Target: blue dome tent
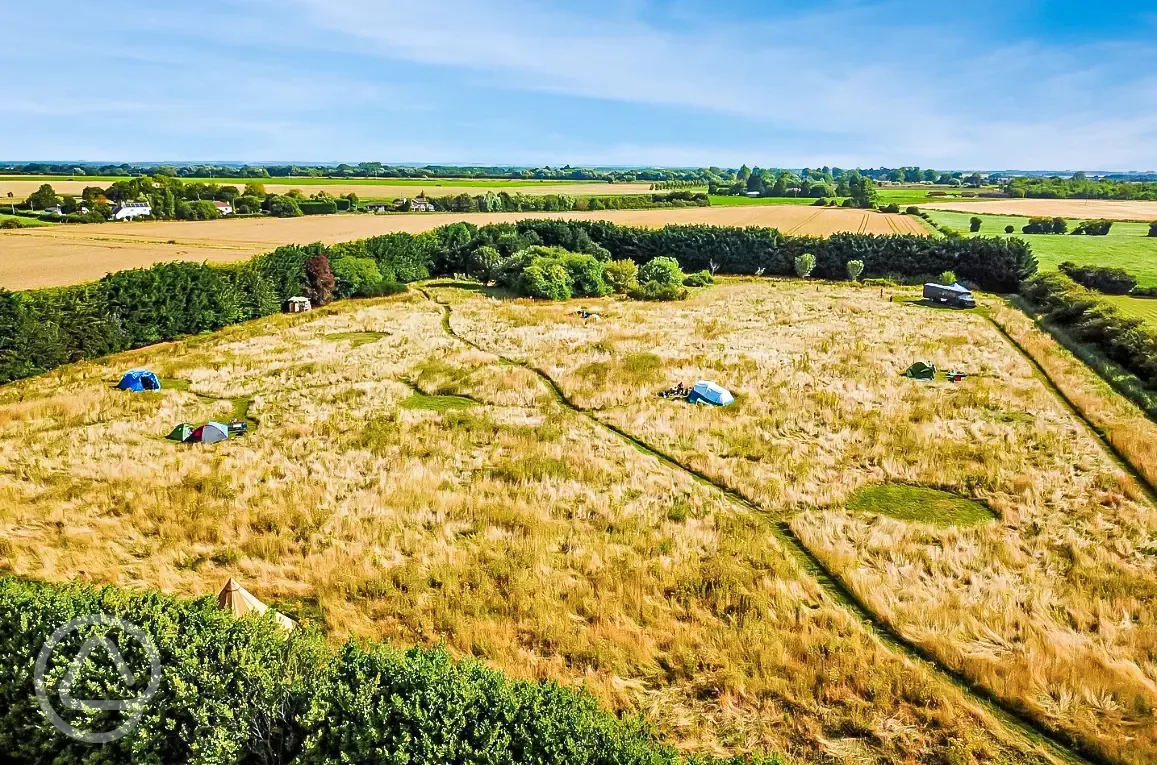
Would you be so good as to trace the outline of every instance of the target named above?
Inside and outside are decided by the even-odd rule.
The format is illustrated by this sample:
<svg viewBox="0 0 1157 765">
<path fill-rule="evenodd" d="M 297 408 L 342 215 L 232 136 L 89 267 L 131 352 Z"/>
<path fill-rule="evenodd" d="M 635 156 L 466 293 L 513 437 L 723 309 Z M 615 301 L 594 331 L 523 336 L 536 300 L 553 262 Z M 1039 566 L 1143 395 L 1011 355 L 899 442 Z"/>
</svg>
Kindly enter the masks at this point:
<svg viewBox="0 0 1157 765">
<path fill-rule="evenodd" d="M 687 398 L 688 403 L 704 403 L 717 406 L 726 406 L 734 402 L 734 398 L 728 390 L 712 382 L 706 381 L 700 381 L 695 384 Z"/>
<path fill-rule="evenodd" d="M 150 390 L 159 390 L 161 387 L 160 381 L 153 372 L 143 369 L 134 369 L 125 373 L 117 387 L 118 389 L 139 392 Z"/>
</svg>

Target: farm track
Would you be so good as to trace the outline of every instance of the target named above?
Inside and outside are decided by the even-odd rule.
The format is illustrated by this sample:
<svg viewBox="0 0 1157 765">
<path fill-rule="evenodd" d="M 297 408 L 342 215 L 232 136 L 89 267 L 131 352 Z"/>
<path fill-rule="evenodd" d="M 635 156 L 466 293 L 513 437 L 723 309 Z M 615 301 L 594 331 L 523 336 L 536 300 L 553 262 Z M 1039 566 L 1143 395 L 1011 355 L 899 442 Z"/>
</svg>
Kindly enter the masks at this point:
<svg viewBox="0 0 1157 765">
<path fill-rule="evenodd" d="M 934 654 L 906 638 L 865 604 L 844 581 L 830 571 L 793 530 L 783 515 L 760 507 L 736 490 L 683 463 L 619 428 L 600 419 L 596 411 L 581 407 L 570 400 L 555 380 L 546 372 L 530 363 L 507 357 L 484 347 L 458 334 L 451 325 L 452 309 L 449 304 L 435 299 L 425 288 L 417 287 L 424 298 L 440 307 L 442 314 L 441 326 L 446 335 L 474 349 L 498 358 L 502 363 L 527 369 L 542 380 L 558 403 L 622 439 L 635 448 L 670 468 L 684 473 L 694 480 L 719 492 L 730 502 L 748 512 L 774 516 L 773 532 L 804 572 L 812 577 L 836 604 L 844 609 L 883 644 L 958 689 L 1012 733 L 1020 736 L 1041 754 L 1055 761 L 1085 765 L 1113 765 L 1109 761 L 1090 753 L 1083 753 L 1079 742 L 1072 740 L 1062 732 L 1052 730 L 1036 719 L 1002 700 L 987 688 L 974 682 L 957 670 L 945 664 Z M 1071 404 L 1050 381 L 1050 387 L 1072 409 Z"/>
</svg>

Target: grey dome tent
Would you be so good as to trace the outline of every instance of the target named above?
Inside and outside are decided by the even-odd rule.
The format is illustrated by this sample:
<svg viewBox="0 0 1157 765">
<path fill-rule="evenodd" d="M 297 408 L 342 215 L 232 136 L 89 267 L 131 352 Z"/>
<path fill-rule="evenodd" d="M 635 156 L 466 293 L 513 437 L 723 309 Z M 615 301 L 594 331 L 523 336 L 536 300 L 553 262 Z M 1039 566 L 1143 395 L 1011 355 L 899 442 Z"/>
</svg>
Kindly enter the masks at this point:
<svg viewBox="0 0 1157 765">
<path fill-rule="evenodd" d="M 718 406 L 726 406 L 734 402 L 734 398 L 728 390 L 710 381 L 699 381 L 693 387 L 687 399 L 688 403 L 703 403 Z"/>
<path fill-rule="evenodd" d="M 145 369 L 134 369 L 125 373 L 116 388 L 136 392 L 140 392 L 148 390 L 160 390 L 161 386 L 160 381 L 153 372 Z"/>
<path fill-rule="evenodd" d="M 227 425 L 217 422 L 211 421 L 194 430 L 189 440 L 196 442 L 208 444 L 226 440 L 229 436 L 229 429 Z"/>
<path fill-rule="evenodd" d="M 912 364 L 905 372 L 905 376 L 915 379 L 925 379 L 930 380 L 935 378 L 936 368 L 932 363 L 919 361 Z"/>
</svg>

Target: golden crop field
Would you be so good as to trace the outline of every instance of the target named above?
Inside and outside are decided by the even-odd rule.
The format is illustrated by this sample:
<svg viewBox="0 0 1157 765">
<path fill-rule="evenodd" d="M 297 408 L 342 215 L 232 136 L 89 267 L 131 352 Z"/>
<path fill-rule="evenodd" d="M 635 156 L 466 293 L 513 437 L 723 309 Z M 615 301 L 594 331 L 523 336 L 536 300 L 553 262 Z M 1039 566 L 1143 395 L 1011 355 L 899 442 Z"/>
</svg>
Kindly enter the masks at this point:
<svg viewBox="0 0 1157 765">
<path fill-rule="evenodd" d="M 416 196 L 423 192 L 430 197 L 453 196 L 465 193 L 473 196 L 502 191 L 512 194 L 537 195 L 559 194 L 588 196 L 601 195 L 650 194 L 650 183 L 575 183 L 519 182 L 493 186 L 466 185 L 450 179 L 430 179 L 426 182 L 410 184 L 391 184 L 387 182 L 311 182 L 307 177 L 299 180 L 285 179 L 253 179 L 263 185 L 267 193 L 280 194 L 296 189 L 308 196 L 323 190 L 334 197 L 354 193 L 363 199 L 372 199 Z M 21 201 L 45 183 L 51 185 L 57 194 L 79 196 L 85 188 L 91 186 L 108 187 L 114 181 L 93 179 L 58 180 L 31 178 L 0 178 L 0 202 L 6 201 L 10 191 L 16 201 Z M 234 180 L 218 181 L 211 179 L 195 179 L 202 182 L 234 186 L 241 190 L 245 183 Z"/>
<path fill-rule="evenodd" d="M 334 243 L 394 232 L 423 232 L 455 221 L 468 221 L 477 225 L 549 217 L 610 221 L 617 224 L 660 227 L 664 225 L 700 223 L 719 225 L 776 227 L 786 234 L 824 235 L 842 231 L 873 233 L 927 233 L 918 218 L 860 210 L 787 205 L 556 213 L 453 213 L 309 216 L 295 219 L 256 218 L 210 221 L 130 222 L 58 226 L 0 231 L 0 286 L 11 290 L 63 285 L 94 280 L 114 271 L 176 260 L 200 262 L 235 262 L 283 245 L 316 242 Z"/>
<path fill-rule="evenodd" d="M 431 297 L 450 304 L 449 327 L 482 351 L 445 332 L 441 307 L 416 291 L 388 300 L 350 301 L 302 315 L 271 317 L 195 338 L 69 366 L 0 389 L 0 567 L 25 577 L 114 583 L 200 596 L 236 575 L 256 596 L 343 639 L 348 633 L 406 643 L 440 643 L 515 675 L 584 684 L 611 708 L 645 712 L 663 737 L 692 752 L 782 751 L 811 761 L 1045 763 L 1038 744 L 935 670 L 881 639 L 792 552 L 804 544 L 911 643 L 1111 762 L 1143 763 L 1157 756 L 1153 725 L 1154 516 L 1139 489 L 982 315 L 930 309 L 898 300 L 911 292 L 783 280 L 726 281 L 682 303 L 648 304 L 612 298 L 557 304 L 496 300 L 474 285 L 427 284 Z M 893 508 L 851 509 L 865 487 L 940 487 L 991 509 L 972 516 L 890 518 Z M 208 446 L 177 444 L 163 438 L 177 423 L 229 418 L 241 405 L 258 424 L 249 436 Z M 659 399 L 658 390 L 701 377 L 727 384 L 738 400 L 724 410 Z M 970 372 L 962 383 L 910 381 L 899 373 L 916 358 Z M 167 382 L 162 392 L 130 394 L 112 388 L 125 368 L 149 366 Z M 499 361 L 491 350 L 539 367 L 585 415 L 560 401 L 531 370 Z M 662 462 L 615 435 L 603 422 L 672 456 L 679 464 Z M 1023 343 L 1050 343 L 1026 320 L 1013 328 Z M 1125 437 L 1121 411 L 1105 410 L 1105 430 Z M 689 468 L 751 500 L 742 503 L 688 473 Z M 584 322 L 571 314 L 579 305 L 597 309 L 603 320 Z"/>
<path fill-rule="evenodd" d="M 885 646 L 791 557 L 774 523 L 800 510 L 783 497 L 749 508 L 642 452 L 556 400 L 535 375 L 461 343 L 443 331 L 441 307 L 413 293 L 390 300 L 348 302 L 299 316 L 276 316 L 204 336 L 72 366 L 0 389 L 0 566 L 7 572 L 51 580 L 103 581 L 194 596 L 213 592 L 230 575 L 291 616 L 325 627 L 336 641 L 352 634 L 411 643 L 440 643 L 516 675 L 584 684 L 610 707 L 646 713 L 665 739 L 696 752 L 775 750 L 838 762 L 929 763 L 949 752 L 962 763 L 1053 763 L 946 679 Z M 721 450 L 690 459 L 703 466 L 741 461 L 766 470 L 757 449 L 764 416 L 781 420 L 784 453 L 824 449 L 814 471 L 839 476 L 815 502 L 826 507 L 857 484 L 890 477 L 891 466 L 829 461 L 849 440 L 827 388 L 846 390 L 857 406 L 885 405 L 896 419 L 949 412 L 951 391 L 911 383 L 903 394 L 885 349 L 907 343 L 921 355 L 938 343 L 966 353 L 955 317 L 880 301 L 875 291 L 765 282 L 722 286 L 676 307 L 599 300 L 606 321 L 594 326 L 567 315 L 574 307 L 501 302 L 438 287 L 434 295 L 453 301 L 458 329 L 506 351 L 546 353 L 533 334 L 550 337 L 558 353 L 542 360 L 583 403 L 617 405 L 599 416 L 659 441 L 671 427 L 696 448 Z M 1035 405 L 1063 426 L 1014 353 L 987 337 L 980 344 L 985 365 L 1013 387 L 1001 403 L 1016 412 Z M 249 436 L 203 447 L 163 440 L 177 422 L 229 417 L 243 401 L 259 424 Z M 741 400 L 733 410 L 707 410 L 654 397 L 675 378 L 704 374 L 733 385 Z M 112 389 L 124 368 L 152 367 L 169 387 L 138 395 Z M 809 353 L 802 343 L 829 336 L 848 320 L 863 339 Z M 820 385 L 820 376 L 841 353 L 858 353 L 863 367 Z M 988 538 L 990 529 L 921 531 L 944 540 Z M 950 476 L 972 469 L 967 456 L 949 453 Z M 772 396 L 794 396 L 791 406 L 765 413 Z M 804 470 L 782 484 L 785 495 L 798 495 Z M 816 306 L 836 309 L 819 331 Z M 871 308 L 885 313 L 893 330 L 870 320 Z M 996 450 L 1002 433 L 979 432 Z M 866 383 L 890 382 L 869 398 Z M 654 428 L 639 419 L 643 411 L 657 415 Z"/>
<path fill-rule="evenodd" d="M 921 202 L 919 206 L 923 208 L 945 210 L 979 214 L 1037 217 L 1061 217 L 1069 219 L 1106 219 L 1128 221 L 1157 221 L 1157 201 L 1130 201 L 1063 199 L 1000 199 L 984 201 L 939 201 Z"/>
</svg>

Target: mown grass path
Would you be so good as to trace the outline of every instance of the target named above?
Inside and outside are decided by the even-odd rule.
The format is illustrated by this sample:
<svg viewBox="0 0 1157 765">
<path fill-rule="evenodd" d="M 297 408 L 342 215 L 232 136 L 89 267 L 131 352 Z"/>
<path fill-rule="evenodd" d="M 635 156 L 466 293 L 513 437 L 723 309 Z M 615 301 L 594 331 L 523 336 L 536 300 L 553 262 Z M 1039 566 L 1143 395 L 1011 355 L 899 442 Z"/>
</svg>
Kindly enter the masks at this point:
<svg viewBox="0 0 1157 765">
<path fill-rule="evenodd" d="M 748 512 L 776 516 L 771 528 L 797 564 L 820 585 L 833 601 L 848 612 L 882 643 L 958 689 L 1012 733 L 1019 735 L 1040 753 L 1058 762 L 1106 765 L 1111 763 L 1093 754 L 1084 755 L 1080 742 L 1047 726 L 1032 716 L 996 696 L 990 689 L 976 683 L 959 671 L 944 663 L 934 654 L 906 638 L 884 619 L 869 608 L 841 578 L 831 572 L 794 531 L 785 517 L 758 506 L 736 490 L 683 463 L 619 428 L 600 419 L 596 411 L 579 406 L 569 399 L 556 381 L 544 371 L 528 362 L 506 357 L 458 334 L 451 325 L 452 309 L 450 305 L 435 298 L 424 288 L 418 287 L 419 293 L 442 309 L 442 330 L 450 337 L 476 350 L 494 356 L 504 363 L 525 368 L 540 378 L 560 404 L 621 438 L 635 448 L 674 470 L 678 470 L 719 492 L 732 503 Z"/>
</svg>

